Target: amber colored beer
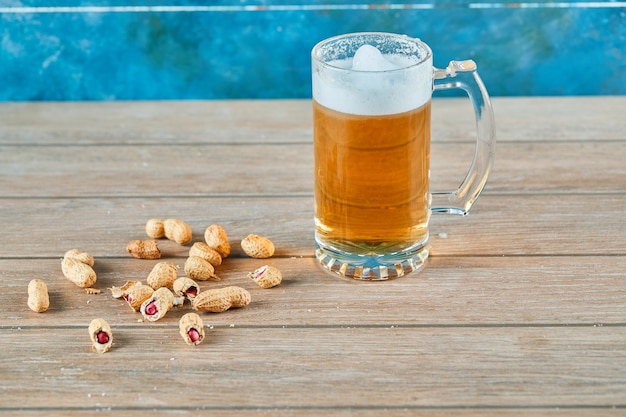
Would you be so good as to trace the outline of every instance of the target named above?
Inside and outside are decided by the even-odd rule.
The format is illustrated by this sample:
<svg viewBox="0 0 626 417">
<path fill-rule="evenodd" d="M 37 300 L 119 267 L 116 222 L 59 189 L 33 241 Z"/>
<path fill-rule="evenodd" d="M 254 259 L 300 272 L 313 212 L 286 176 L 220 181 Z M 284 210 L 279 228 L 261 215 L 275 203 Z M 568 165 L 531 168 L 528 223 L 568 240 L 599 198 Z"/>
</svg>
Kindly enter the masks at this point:
<svg viewBox="0 0 626 417">
<path fill-rule="evenodd" d="M 387 253 L 404 250 L 428 239 L 429 202 L 430 120 L 431 107 L 430 101 L 418 108 L 404 113 L 378 116 L 365 116 L 348 114 L 329 109 L 314 101 L 315 187 L 315 215 L 318 243 L 340 249 L 345 246 L 351 248 L 358 247 L 373 255 L 379 250 Z"/>
</svg>

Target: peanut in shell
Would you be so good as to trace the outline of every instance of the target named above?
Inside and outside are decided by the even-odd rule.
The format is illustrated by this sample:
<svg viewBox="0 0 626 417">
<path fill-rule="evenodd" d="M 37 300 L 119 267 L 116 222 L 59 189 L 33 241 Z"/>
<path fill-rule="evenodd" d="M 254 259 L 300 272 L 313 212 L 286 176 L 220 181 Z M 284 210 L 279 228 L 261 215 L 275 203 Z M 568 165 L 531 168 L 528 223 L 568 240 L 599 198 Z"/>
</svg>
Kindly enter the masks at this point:
<svg viewBox="0 0 626 417">
<path fill-rule="evenodd" d="M 27 304 L 30 309 L 38 313 L 44 312 L 48 309 L 50 304 L 48 290 L 46 284 L 42 280 L 34 279 L 29 282 L 28 289 L 28 297 Z"/>
<path fill-rule="evenodd" d="M 165 237 L 181 245 L 185 245 L 192 241 L 192 229 L 189 224 L 181 220 L 177 219 L 166 219 L 163 224 L 164 224 L 164 229 Z"/>
<path fill-rule="evenodd" d="M 95 262 L 92 255 L 79 249 L 71 249 L 64 254 L 64 258 L 73 258 L 92 267 L 93 267 Z"/>
<path fill-rule="evenodd" d="M 254 234 L 250 234 L 241 241 L 241 246 L 244 252 L 249 256 L 253 258 L 262 259 L 271 257 L 274 253 L 275 249 L 274 245 L 268 238 Z"/>
<path fill-rule="evenodd" d="M 97 275 L 91 266 L 76 259 L 77 258 L 67 257 L 62 260 L 62 271 L 64 276 L 73 283 L 82 288 L 87 288 L 93 286 L 97 279 Z"/>
<path fill-rule="evenodd" d="M 227 234 L 224 228 L 220 225 L 216 224 L 212 224 L 205 230 L 204 237 L 205 241 L 209 247 L 213 248 L 220 254 L 222 258 L 226 258 L 230 253 L 231 249 Z"/>
<path fill-rule="evenodd" d="M 219 266 L 222 262 L 222 258 L 220 254 L 214 249 L 204 242 L 195 242 L 191 247 L 189 251 L 189 256 L 196 256 L 205 259 L 215 267 Z"/>
<path fill-rule="evenodd" d="M 156 240 L 131 240 L 128 244 L 126 249 L 129 254 L 136 258 L 141 259 L 161 259 L 161 253 Z"/>
<path fill-rule="evenodd" d="M 173 263 L 165 261 L 155 264 L 146 280 L 147 284 L 155 290 L 159 288 L 164 287 L 171 289 L 173 288 L 173 284 L 177 277 L 178 269 Z"/>
<path fill-rule="evenodd" d="M 205 281 L 209 280 L 213 281 L 217 281 L 222 280 L 215 273 L 215 269 L 211 263 L 204 259 L 196 256 L 189 256 L 184 265 L 184 271 L 188 277 L 196 280 Z"/>
<path fill-rule="evenodd" d="M 249 292 L 243 288 L 235 286 L 223 287 L 225 288 L 207 290 L 202 292 L 196 296 L 192 305 L 195 310 L 205 312 L 211 312 L 218 313 L 223 312 L 233 307 L 238 308 L 247 306 L 251 301 L 251 297 Z"/>
<path fill-rule="evenodd" d="M 165 233 L 164 222 L 163 220 L 154 218 L 148 220 L 145 226 L 145 230 L 148 236 L 153 239 L 159 239 L 165 237 Z"/>
</svg>

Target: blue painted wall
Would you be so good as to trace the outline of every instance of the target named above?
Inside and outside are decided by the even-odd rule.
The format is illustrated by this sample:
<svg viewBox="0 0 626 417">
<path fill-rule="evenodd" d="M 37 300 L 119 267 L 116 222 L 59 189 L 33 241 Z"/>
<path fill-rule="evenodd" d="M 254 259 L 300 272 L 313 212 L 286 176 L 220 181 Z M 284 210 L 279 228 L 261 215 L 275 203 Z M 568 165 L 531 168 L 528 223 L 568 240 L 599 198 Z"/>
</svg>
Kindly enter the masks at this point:
<svg viewBox="0 0 626 417">
<path fill-rule="evenodd" d="M 500 1 L 372 0 L 215 0 L 210 2 L 109 0 L 105 1 L 34 1 L 0 0 L 0 101 L 48 100 L 206 99 L 221 98 L 310 98 L 310 49 L 320 40 L 337 34 L 358 31 L 389 31 L 419 37 L 433 47 L 436 66 L 445 67 L 450 59 L 472 58 L 477 61 L 481 75 L 493 96 L 522 95 L 557 95 L 626 94 L 626 2 L 533 2 L 509 3 Z"/>
</svg>

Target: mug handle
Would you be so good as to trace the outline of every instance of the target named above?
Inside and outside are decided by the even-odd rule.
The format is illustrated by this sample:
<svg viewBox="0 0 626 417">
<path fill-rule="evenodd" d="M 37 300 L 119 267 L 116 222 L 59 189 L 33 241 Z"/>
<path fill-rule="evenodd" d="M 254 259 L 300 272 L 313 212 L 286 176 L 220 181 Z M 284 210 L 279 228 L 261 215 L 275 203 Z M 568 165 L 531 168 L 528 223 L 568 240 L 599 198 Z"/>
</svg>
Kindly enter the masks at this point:
<svg viewBox="0 0 626 417">
<path fill-rule="evenodd" d="M 431 212 L 436 213 L 441 213 L 461 215 L 467 215 L 470 209 L 484 188 L 493 165 L 495 154 L 495 144 L 496 138 L 493 111 L 487 91 L 477 72 L 475 62 L 470 60 L 451 61 L 446 69 L 434 69 L 434 75 L 433 86 L 434 90 L 441 90 L 459 88 L 465 91 L 468 95 L 475 111 L 477 135 L 476 148 L 472 164 L 465 178 L 457 190 L 442 192 L 436 191 L 431 193 Z"/>
</svg>

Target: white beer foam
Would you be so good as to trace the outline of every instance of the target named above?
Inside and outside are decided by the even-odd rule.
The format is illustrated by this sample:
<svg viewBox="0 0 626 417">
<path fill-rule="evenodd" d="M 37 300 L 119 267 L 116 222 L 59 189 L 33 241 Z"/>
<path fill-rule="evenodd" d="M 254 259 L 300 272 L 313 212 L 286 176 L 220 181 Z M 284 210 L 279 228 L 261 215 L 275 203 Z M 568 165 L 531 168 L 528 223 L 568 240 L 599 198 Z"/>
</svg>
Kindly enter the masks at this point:
<svg viewBox="0 0 626 417">
<path fill-rule="evenodd" d="M 391 62 L 390 59 L 386 59 L 384 56 L 376 47 L 367 44 L 358 48 L 352 59 L 352 70 L 363 71 L 387 71 L 397 69 L 402 67 Z"/>
<path fill-rule="evenodd" d="M 433 71 L 432 59 L 421 63 L 418 57 L 397 54 L 391 55 L 383 55 L 374 47 L 365 45 L 358 49 L 353 58 L 332 61 L 324 65 L 316 65 L 313 76 L 313 98 L 320 104 L 328 108 L 345 113 L 360 115 L 386 115 L 406 112 L 421 107 L 431 99 Z"/>
</svg>

